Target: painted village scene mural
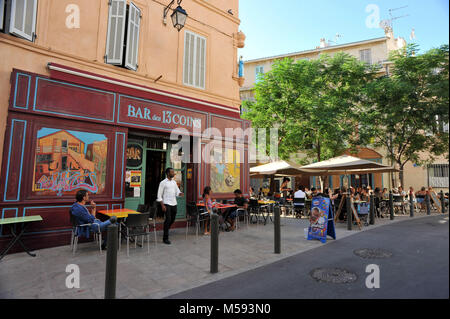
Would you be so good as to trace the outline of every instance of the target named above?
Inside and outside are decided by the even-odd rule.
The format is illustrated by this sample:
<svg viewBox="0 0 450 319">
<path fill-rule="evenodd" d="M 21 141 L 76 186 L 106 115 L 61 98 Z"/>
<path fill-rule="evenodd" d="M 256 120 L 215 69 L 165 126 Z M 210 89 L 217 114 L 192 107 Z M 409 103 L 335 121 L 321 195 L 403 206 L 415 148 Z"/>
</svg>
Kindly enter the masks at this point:
<svg viewBox="0 0 450 319">
<path fill-rule="evenodd" d="M 108 140 L 105 135 L 85 132 L 48 128 L 41 128 L 37 133 L 37 143 L 35 159 L 33 191 L 34 195 L 49 196 L 57 196 L 74 195 L 78 190 L 83 189 L 96 194 L 102 194 L 105 190 L 107 147 Z"/>
</svg>

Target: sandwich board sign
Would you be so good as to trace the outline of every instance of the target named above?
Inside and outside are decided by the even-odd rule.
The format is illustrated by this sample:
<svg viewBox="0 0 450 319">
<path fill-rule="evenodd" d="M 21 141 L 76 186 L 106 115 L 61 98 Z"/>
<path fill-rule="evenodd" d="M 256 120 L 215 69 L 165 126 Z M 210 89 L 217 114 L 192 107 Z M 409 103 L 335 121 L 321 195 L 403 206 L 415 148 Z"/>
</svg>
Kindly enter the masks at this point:
<svg viewBox="0 0 450 319">
<path fill-rule="evenodd" d="M 335 227 L 330 198 L 318 197 L 314 197 L 311 204 L 310 225 L 308 231 L 308 240 L 317 239 L 321 241 L 322 243 L 326 243 L 327 235 L 331 236 L 334 239 L 336 239 Z"/>
</svg>

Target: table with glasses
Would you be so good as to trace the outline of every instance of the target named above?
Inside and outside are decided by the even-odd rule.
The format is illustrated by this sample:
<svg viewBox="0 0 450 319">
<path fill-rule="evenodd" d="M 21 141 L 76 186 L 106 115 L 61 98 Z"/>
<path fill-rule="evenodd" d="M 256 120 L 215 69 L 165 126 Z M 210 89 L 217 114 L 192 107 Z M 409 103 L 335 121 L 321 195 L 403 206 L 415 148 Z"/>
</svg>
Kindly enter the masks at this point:
<svg viewBox="0 0 450 319">
<path fill-rule="evenodd" d="M 4 218 L 0 219 L 0 226 L 2 226 L 2 233 L 7 226 L 9 228 L 12 235 L 12 240 L 4 250 L 0 254 L 0 261 L 4 257 L 13 246 L 17 243 L 19 243 L 26 253 L 32 257 L 36 257 L 36 254 L 32 253 L 24 244 L 21 240 L 21 238 L 25 232 L 27 226 L 34 222 L 39 222 L 44 220 L 40 215 L 35 215 L 33 216 L 16 217 L 8 218 Z M 21 231 L 16 235 L 16 228 L 17 226 L 21 227 Z"/>
</svg>

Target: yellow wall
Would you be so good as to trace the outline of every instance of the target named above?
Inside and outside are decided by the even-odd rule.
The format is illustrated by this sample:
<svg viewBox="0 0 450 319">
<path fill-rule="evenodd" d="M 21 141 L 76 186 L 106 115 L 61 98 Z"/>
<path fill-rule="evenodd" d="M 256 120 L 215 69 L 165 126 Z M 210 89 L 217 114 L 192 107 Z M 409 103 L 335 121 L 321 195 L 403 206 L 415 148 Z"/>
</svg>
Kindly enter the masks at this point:
<svg viewBox="0 0 450 319">
<path fill-rule="evenodd" d="M 108 0 L 39 0 L 36 27 L 37 38 L 34 43 L 0 32 L 0 154 L 2 154 L 6 124 L 7 110 L 10 93 L 10 76 L 13 68 L 48 75 L 47 64 L 51 62 L 56 63 L 125 81 L 229 106 L 239 109 L 240 103 L 238 82 L 233 78 L 237 72 L 237 47 L 235 37 L 239 30 L 238 7 L 239 0 L 194 0 L 184 1 L 180 4 L 188 12 L 188 18 L 184 29 L 179 32 L 173 27 L 170 17 L 171 10 L 168 14 L 167 25 L 163 25 L 163 10 L 170 0 L 139 0 L 133 1 L 142 11 L 139 46 L 138 71 L 133 71 L 104 63 L 108 21 Z M 207 37 L 206 85 L 205 89 L 197 89 L 183 85 L 183 62 L 185 29 Z M 66 19 L 70 14 L 65 11 L 68 4 L 77 4 L 80 9 L 80 29 L 70 29 L 66 27 Z M 233 15 L 227 13 L 228 9 L 233 10 Z M 153 82 L 161 75 L 159 82 Z"/>
</svg>

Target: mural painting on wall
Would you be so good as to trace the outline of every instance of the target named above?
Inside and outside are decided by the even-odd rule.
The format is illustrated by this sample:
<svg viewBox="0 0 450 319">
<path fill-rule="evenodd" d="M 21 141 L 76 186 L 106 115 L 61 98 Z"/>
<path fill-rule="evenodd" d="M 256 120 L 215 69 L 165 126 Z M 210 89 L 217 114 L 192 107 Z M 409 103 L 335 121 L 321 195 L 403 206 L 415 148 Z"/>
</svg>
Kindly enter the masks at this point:
<svg viewBox="0 0 450 319">
<path fill-rule="evenodd" d="M 215 193 L 233 193 L 235 189 L 240 189 L 240 152 L 236 150 L 230 149 L 224 149 L 225 156 L 223 156 L 222 150 L 216 147 L 211 153 L 211 165 L 210 186 Z"/>
<path fill-rule="evenodd" d="M 35 157 L 33 192 L 37 195 L 50 196 L 74 195 L 80 188 L 96 194 L 104 193 L 105 188 L 107 148 L 107 139 L 105 135 L 77 131 L 47 128 L 41 128 L 37 133 L 37 145 Z"/>
</svg>

